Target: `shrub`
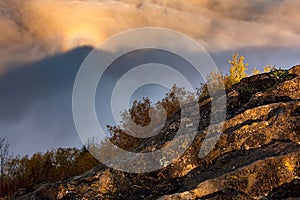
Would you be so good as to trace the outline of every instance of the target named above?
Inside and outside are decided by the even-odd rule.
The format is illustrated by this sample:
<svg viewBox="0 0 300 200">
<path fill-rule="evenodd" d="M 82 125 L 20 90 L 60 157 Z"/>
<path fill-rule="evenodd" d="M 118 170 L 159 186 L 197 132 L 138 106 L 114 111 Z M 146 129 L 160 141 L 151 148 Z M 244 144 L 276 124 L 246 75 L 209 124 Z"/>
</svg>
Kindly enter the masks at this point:
<svg viewBox="0 0 300 200">
<path fill-rule="evenodd" d="M 273 78 L 275 79 L 276 83 L 280 83 L 290 79 L 294 76 L 290 74 L 289 73 L 287 70 L 283 70 L 274 68 L 270 73 Z"/>
<path fill-rule="evenodd" d="M 221 89 L 224 89 L 224 77 L 221 72 L 211 72 L 206 78 L 207 83 L 201 83 L 201 84 L 200 88 L 197 88 L 197 93 L 196 93 L 199 98 L 200 99 L 201 99 L 210 95 L 210 93 L 212 93 L 216 92 Z"/>
<path fill-rule="evenodd" d="M 228 61 L 231 65 L 229 72 L 229 75 L 226 75 L 224 80 L 226 88 L 230 88 L 233 85 L 239 82 L 240 82 L 241 79 L 248 76 L 246 72 L 246 70 L 248 70 L 248 68 L 246 68 L 248 65 L 248 63 L 244 63 L 244 56 L 238 56 L 238 53 L 234 53 L 232 57 L 232 60 L 228 60 Z"/>
<path fill-rule="evenodd" d="M 271 63 L 270 65 L 266 65 L 264 68 L 264 73 L 268 73 L 274 70 L 276 70 L 276 69 Z"/>
</svg>

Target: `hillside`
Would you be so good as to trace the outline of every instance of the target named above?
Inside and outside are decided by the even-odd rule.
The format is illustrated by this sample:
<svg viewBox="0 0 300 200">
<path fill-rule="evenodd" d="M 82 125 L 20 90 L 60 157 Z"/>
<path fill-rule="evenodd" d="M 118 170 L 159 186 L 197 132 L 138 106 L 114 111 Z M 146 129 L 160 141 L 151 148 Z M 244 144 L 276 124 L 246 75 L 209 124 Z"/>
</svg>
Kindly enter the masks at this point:
<svg viewBox="0 0 300 200">
<path fill-rule="evenodd" d="M 209 123 L 210 107 L 210 97 L 202 98 L 199 102 L 200 112 L 200 127 L 196 138 L 193 143 L 181 158 L 174 163 L 161 170 L 145 174 L 130 174 L 99 166 L 79 176 L 53 183 L 44 184 L 32 193 L 15 197 L 20 200 L 39 199 L 125 199 L 159 199 L 163 200 L 172 199 L 276 199 L 295 199 L 300 198 L 300 66 L 296 66 L 287 71 L 283 71 L 260 74 L 245 78 L 231 88 L 227 90 L 227 115 L 222 134 L 213 150 L 208 155 L 201 159 L 198 155 L 201 144 L 206 134 L 206 128 Z M 180 112 L 176 112 L 173 118 L 166 123 L 168 127 L 163 128 L 160 135 L 178 129 L 180 122 Z M 161 144 L 158 137 L 155 144 L 145 139 L 145 148 L 140 151 L 147 151 L 159 148 L 169 142 Z M 192 105 L 189 109 L 193 109 Z"/>
</svg>

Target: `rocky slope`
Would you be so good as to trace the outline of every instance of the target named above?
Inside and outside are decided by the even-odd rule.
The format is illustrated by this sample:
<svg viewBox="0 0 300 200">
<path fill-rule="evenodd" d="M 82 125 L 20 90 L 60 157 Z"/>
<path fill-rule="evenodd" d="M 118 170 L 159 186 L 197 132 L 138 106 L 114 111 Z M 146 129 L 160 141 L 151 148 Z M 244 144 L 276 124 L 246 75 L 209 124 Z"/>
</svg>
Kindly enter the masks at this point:
<svg viewBox="0 0 300 200">
<path fill-rule="evenodd" d="M 172 199 L 278 199 L 300 199 L 300 66 L 296 66 L 287 71 L 280 71 L 252 76 L 244 79 L 227 91 L 227 116 L 223 128 L 223 132 L 212 151 L 202 159 L 198 158 L 199 149 L 206 134 L 210 111 L 210 98 L 205 98 L 199 101 L 200 111 L 200 127 L 194 142 L 181 158 L 172 164 L 161 170 L 144 174 L 133 174 L 125 173 L 99 166 L 77 177 L 55 183 L 43 185 L 34 192 L 18 198 L 23 200 L 30 199 L 159 199 L 163 200 Z M 177 132 L 180 120 L 180 112 L 177 112 L 173 119 L 167 122 L 163 132 Z M 166 142 L 153 144 L 153 140 L 145 140 L 143 145 L 148 147 L 142 151 L 154 150 L 168 143 L 168 138 L 160 138 Z"/>
</svg>

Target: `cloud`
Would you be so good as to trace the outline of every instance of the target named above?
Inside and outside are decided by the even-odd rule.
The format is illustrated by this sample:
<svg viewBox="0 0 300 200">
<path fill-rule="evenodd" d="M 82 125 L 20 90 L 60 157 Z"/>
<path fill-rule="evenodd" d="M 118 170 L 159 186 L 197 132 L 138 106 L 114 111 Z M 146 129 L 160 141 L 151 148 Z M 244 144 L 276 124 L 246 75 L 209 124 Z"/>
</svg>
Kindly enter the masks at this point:
<svg viewBox="0 0 300 200">
<path fill-rule="evenodd" d="M 278 67 L 288 67 L 299 62 L 300 28 L 299 24 L 300 16 L 300 1 L 286 0 L 261 1 L 211 0 L 1 0 L 0 5 L 0 105 L 0 121 L 1 135 L 6 135 L 15 151 L 23 153 L 33 152 L 37 149 L 47 150 L 53 146 L 77 145 L 81 142 L 76 136 L 72 117 L 71 106 L 72 88 L 76 73 L 80 64 L 92 48 L 114 34 L 130 29 L 151 26 L 155 26 L 173 29 L 189 35 L 200 42 L 208 49 L 217 65 L 224 68 L 228 65 L 227 60 L 234 51 L 246 56 L 246 60 L 251 66 L 260 67 L 266 64 L 273 64 Z M 91 47 L 77 48 L 84 45 L 90 45 Z"/>
<path fill-rule="evenodd" d="M 281 47 L 296 46 L 300 45 L 300 28 L 299 23 L 300 15 L 297 9 L 300 5 L 299 1 L 280 0 L 272 1 L 253 1 L 249 0 L 241 1 L 204 0 L 200 1 L 192 0 L 103 0 L 84 0 L 80 1 L 64 0 L 10 0 L 4 0 L 0 5 L 0 29 L 1 33 L 0 44 L 0 73 L 10 67 L 16 62 L 32 61 L 59 52 L 63 52 L 82 45 L 96 45 L 112 35 L 133 28 L 149 26 L 157 26 L 174 29 L 189 35 L 204 44 L 207 49 L 214 52 L 232 49 L 251 47 L 263 47 L 276 46 Z"/>
<path fill-rule="evenodd" d="M 5 136 L 10 144 L 14 153 L 34 153 L 37 149 L 44 151 L 53 147 L 64 146 L 75 146 L 80 147 L 81 143 L 76 133 L 72 116 L 72 90 L 77 70 L 83 60 L 92 49 L 91 47 L 82 47 L 71 51 L 44 59 L 40 61 L 31 63 L 12 71 L 8 72 L 0 78 L 0 131 L 0 137 Z"/>
</svg>

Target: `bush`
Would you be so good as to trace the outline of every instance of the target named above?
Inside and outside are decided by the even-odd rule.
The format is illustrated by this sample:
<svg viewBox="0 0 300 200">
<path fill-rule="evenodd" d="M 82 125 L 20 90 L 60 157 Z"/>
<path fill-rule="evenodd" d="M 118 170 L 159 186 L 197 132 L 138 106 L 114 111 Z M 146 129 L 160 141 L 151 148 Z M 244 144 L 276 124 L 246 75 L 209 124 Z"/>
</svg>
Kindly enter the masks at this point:
<svg viewBox="0 0 300 200">
<path fill-rule="evenodd" d="M 166 93 L 164 98 L 156 103 L 152 105 L 150 99 L 146 97 L 139 101 L 134 101 L 130 109 L 122 113 L 121 126 L 107 126 L 110 133 L 110 141 L 114 144 L 123 149 L 129 151 L 134 151 L 134 149 L 140 145 L 143 140 L 143 137 L 139 138 L 133 136 L 145 135 L 145 133 L 151 133 L 157 129 L 157 127 L 164 126 L 162 122 L 173 117 L 176 111 L 180 111 L 180 104 L 186 104 L 193 101 L 197 101 L 195 95 L 185 90 L 185 88 L 174 85 L 170 91 Z M 103 147 L 106 146 L 107 141 L 103 143 Z"/>
<path fill-rule="evenodd" d="M 248 70 L 248 68 L 246 68 L 248 65 L 248 63 L 244 63 L 244 56 L 238 56 L 238 53 L 234 53 L 232 57 L 232 60 L 228 60 L 228 61 L 231 65 L 229 72 L 229 75 L 226 75 L 224 79 L 226 88 L 230 88 L 233 85 L 239 82 L 240 82 L 241 79 L 246 77 L 248 76 L 246 72 L 246 70 Z"/>
<path fill-rule="evenodd" d="M 197 92 L 196 93 L 200 100 L 201 99 L 207 97 L 212 93 L 216 92 L 222 89 L 224 89 L 224 77 L 221 72 L 212 72 L 207 78 L 206 76 L 206 81 L 208 81 L 204 84 L 203 82 L 200 87 L 201 88 L 197 88 Z"/>
</svg>

